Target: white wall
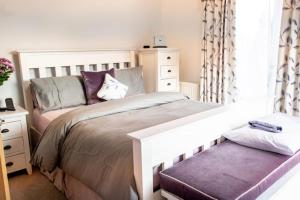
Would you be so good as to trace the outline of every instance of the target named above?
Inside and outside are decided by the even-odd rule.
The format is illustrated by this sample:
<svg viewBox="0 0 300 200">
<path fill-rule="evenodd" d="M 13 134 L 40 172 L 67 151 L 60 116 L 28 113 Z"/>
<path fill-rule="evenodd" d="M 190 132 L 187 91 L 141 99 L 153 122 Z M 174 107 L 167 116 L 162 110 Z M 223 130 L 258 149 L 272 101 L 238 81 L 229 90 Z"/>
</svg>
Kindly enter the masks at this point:
<svg viewBox="0 0 300 200">
<path fill-rule="evenodd" d="M 162 0 L 162 12 L 161 29 L 161 33 L 166 36 L 168 45 L 171 47 L 178 48 L 180 49 L 181 58 L 180 67 L 180 80 L 183 81 L 195 82 L 198 83 L 200 78 L 200 69 L 201 59 L 200 55 L 201 51 L 202 31 L 202 14 L 203 10 L 201 7 L 201 0 Z"/>
<path fill-rule="evenodd" d="M 13 52 L 20 49 L 34 50 L 53 49 L 82 49 L 117 48 L 132 48 L 137 49 L 145 43 L 152 43 L 152 37 L 159 32 L 161 16 L 160 0 L 60 0 L 28 0 L 24 1 L 16 0 L 0 0 L 0 57 L 5 57 L 9 59 L 13 59 L 17 67 L 17 71 L 10 80 L 6 82 L 0 88 L 0 99 L 12 96 L 16 104 L 23 104 L 21 88 L 19 80 L 17 58 L 13 56 Z"/>
<path fill-rule="evenodd" d="M 199 83 L 201 59 L 201 45 L 203 32 L 202 25 L 202 13 L 201 0 L 84 0 L 28 0 L 24 1 L 16 0 L 0 0 L 0 22 L 1 26 L 0 37 L 0 56 L 12 59 L 12 52 L 19 49 L 86 49 L 109 48 L 129 48 L 138 49 L 144 44 L 152 44 L 153 36 L 157 34 L 162 34 L 166 36 L 169 47 L 179 48 L 181 52 L 180 75 L 180 80 Z M 237 44 L 239 49 L 244 49 L 243 54 L 244 59 L 238 63 L 239 73 L 244 74 L 240 88 L 244 93 L 244 97 L 258 94 L 256 90 L 260 89 L 259 95 L 265 93 L 267 87 L 260 87 L 268 82 L 268 76 L 262 75 L 267 73 L 267 69 L 259 67 L 268 64 L 274 68 L 277 62 L 275 56 L 276 52 L 268 56 L 267 37 L 265 41 L 264 39 L 270 30 L 269 21 L 270 13 L 266 14 L 263 10 L 256 8 L 258 0 L 246 2 L 242 0 L 237 0 L 238 14 L 245 16 L 252 16 L 251 11 L 256 10 L 255 18 L 250 17 L 248 22 L 243 22 L 241 18 L 237 19 L 238 27 L 238 34 L 242 37 Z M 18 74 L 16 73 L 4 86 L 0 87 L 0 99 L 7 97 L 13 97 L 16 103 L 22 103 L 22 98 Z M 255 82 L 248 88 L 251 78 L 257 74 L 261 75 L 261 83 Z M 261 9 L 273 0 L 263 0 L 260 4 Z M 249 52 L 256 52 L 261 61 L 248 55 Z M 278 37 L 276 34 L 268 44 L 273 44 L 272 50 L 278 45 L 272 41 Z M 279 25 L 275 25 L 272 29 L 273 34 L 278 29 Z M 261 43 L 255 40 L 256 35 L 262 38 Z M 277 14 L 281 7 L 277 5 L 275 9 Z M 14 57 L 14 61 L 16 64 L 18 58 Z M 253 39 L 253 43 L 249 41 L 249 37 Z M 274 82 L 274 76 L 269 78 Z M 275 21 L 281 18 L 277 16 Z M 253 66 L 258 67 L 255 71 Z M 248 77 L 248 73 L 253 74 Z M 242 15 L 249 12 L 250 14 Z M 17 72 L 19 71 L 17 64 Z"/>
</svg>

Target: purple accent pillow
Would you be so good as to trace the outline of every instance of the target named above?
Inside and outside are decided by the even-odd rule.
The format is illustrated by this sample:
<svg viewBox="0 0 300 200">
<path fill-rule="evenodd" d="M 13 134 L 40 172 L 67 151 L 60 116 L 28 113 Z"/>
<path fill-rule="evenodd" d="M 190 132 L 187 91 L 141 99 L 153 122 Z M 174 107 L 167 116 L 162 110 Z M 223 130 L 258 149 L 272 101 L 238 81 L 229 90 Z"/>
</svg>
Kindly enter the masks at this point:
<svg viewBox="0 0 300 200">
<path fill-rule="evenodd" d="M 104 101 L 106 100 L 100 99 L 97 96 L 98 91 L 100 90 L 104 82 L 105 78 L 105 74 L 107 73 L 114 77 L 114 70 L 113 68 L 107 71 L 95 72 L 93 72 L 81 71 L 81 72 L 83 79 L 87 101 L 88 106 L 89 105 Z"/>
</svg>

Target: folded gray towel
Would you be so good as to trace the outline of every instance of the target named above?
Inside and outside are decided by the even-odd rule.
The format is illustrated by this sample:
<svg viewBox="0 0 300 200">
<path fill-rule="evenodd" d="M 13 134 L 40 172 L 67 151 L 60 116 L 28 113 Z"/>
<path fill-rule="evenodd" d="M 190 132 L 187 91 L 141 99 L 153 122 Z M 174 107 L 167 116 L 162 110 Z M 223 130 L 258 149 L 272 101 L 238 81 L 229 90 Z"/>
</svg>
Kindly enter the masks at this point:
<svg viewBox="0 0 300 200">
<path fill-rule="evenodd" d="M 256 121 L 250 121 L 248 122 L 251 128 L 254 128 L 259 129 L 265 131 L 271 132 L 278 133 L 282 132 L 282 127 L 280 126 L 275 125 L 264 122 Z"/>
</svg>

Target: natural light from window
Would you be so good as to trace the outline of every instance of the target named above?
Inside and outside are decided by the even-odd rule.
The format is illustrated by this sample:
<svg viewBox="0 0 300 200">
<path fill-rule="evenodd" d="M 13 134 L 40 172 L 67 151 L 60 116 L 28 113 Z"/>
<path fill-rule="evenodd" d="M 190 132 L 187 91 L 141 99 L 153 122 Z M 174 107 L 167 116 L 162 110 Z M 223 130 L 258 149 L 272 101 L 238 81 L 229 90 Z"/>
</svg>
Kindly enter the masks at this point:
<svg viewBox="0 0 300 200">
<path fill-rule="evenodd" d="M 237 50 L 236 54 L 237 60 L 237 84 L 239 91 L 239 100 L 271 96 L 274 94 L 275 82 L 277 63 L 278 46 L 279 36 L 279 31 L 281 20 L 281 6 L 282 2 L 278 0 L 250 0 L 252 1 L 237 0 L 236 15 L 236 46 Z"/>
</svg>

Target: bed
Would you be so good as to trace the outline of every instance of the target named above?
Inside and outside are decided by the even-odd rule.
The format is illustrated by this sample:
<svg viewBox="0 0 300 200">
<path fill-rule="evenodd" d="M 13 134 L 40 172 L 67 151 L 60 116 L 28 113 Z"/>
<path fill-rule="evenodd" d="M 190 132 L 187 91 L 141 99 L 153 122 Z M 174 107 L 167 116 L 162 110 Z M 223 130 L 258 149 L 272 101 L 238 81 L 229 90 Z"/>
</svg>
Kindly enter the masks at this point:
<svg viewBox="0 0 300 200">
<path fill-rule="evenodd" d="M 221 134 L 225 131 L 246 122 L 250 118 L 254 116 L 263 116 L 268 112 L 266 99 L 251 101 L 251 108 L 247 102 L 243 113 L 240 113 L 240 106 L 245 107 L 244 103 L 230 107 L 211 104 L 202 104 L 196 101 L 190 101 L 179 94 L 149 94 L 131 97 L 119 101 L 105 102 L 100 105 L 83 106 L 41 114 L 34 108 L 30 88 L 30 80 L 37 78 L 70 76 L 79 74 L 81 70 L 90 71 L 102 71 L 113 68 L 117 70 L 136 67 L 136 60 L 135 51 L 129 50 L 94 50 L 92 51 L 19 51 L 19 55 L 24 99 L 26 108 L 29 112 L 29 125 L 32 130 L 32 140 L 38 141 L 43 137 L 40 143 L 45 143 L 43 148 L 38 149 L 38 156 L 33 157 L 33 163 L 38 164 L 55 185 L 63 191 L 72 199 L 81 199 L 83 194 L 90 199 L 107 199 L 118 198 L 116 188 L 120 189 L 121 179 L 126 180 L 126 199 L 151 199 L 160 198 L 160 193 L 154 191 L 153 169 L 165 169 L 173 165 L 174 158 L 187 159 L 197 152 L 207 148 L 222 141 Z M 83 151 L 87 155 L 93 155 L 96 151 L 100 156 L 94 162 L 105 159 L 109 163 L 115 165 L 101 168 L 101 163 L 94 165 L 92 157 L 75 154 Z M 99 139 L 92 140 L 99 137 L 97 132 L 99 124 L 106 124 L 103 136 L 100 142 L 104 148 L 99 148 Z M 103 177 L 94 178 L 90 172 L 99 172 Z M 128 166 L 125 171 L 117 170 L 115 166 L 124 166 Z M 43 134 L 43 130 L 53 133 L 55 137 Z M 87 139 L 81 132 L 88 132 L 92 137 Z M 116 170 L 115 175 L 108 177 L 110 170 Z M 77 163 L 91 163 L 76 168 Z M 62 157 L 61 150 L 68 155 Z M 107 132 L 115 133 L 107 136 Z M 77 141 L 85 141 L 78 145 Z M 116 157 L 121 159 L 111 159 Z M 113 116 L 117 117 L 117 121 Z"/>
</svg>

